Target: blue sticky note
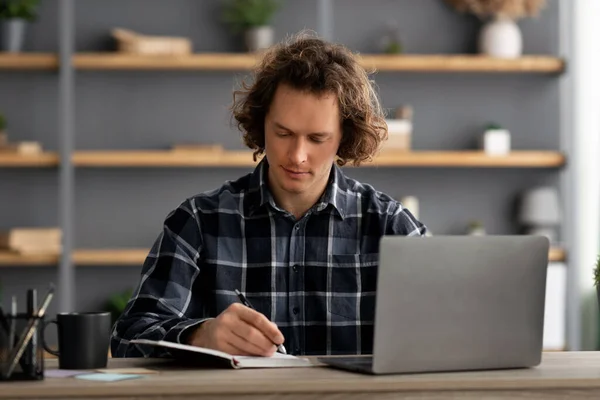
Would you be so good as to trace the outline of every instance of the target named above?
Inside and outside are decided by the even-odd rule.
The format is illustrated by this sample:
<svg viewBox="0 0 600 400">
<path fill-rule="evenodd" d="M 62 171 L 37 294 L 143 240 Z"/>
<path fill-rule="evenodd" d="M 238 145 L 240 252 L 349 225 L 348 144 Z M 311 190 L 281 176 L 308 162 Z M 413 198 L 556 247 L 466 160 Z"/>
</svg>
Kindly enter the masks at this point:
<svg viewBox="0 0 600 400">
<path fill-rule="evenodd" d="M 134 374 L 126 374 L 104 373 L 91 373 L 85 374 L 75 376 L 76 379 L 80 379 L 96 381 L 107 381 L 107 382 L 124 380 L 142 378 L 144 375 Z"/>
</svg>

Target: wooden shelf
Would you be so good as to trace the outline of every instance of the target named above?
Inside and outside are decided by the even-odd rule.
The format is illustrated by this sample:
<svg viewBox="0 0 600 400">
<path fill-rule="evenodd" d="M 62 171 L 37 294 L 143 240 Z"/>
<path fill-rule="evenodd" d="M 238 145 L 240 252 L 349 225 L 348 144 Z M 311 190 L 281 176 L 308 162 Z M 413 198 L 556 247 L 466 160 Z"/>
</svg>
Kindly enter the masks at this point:
<svg viewBox="0 0 600 400">
<path fill-rule="evenodd" d="M 565 64 L 563 60 L 556 57 L 536 55 L 526 56 L 516 59 L 504 59 L 475 55 L 360 55 L 360 63 L 366 68 L 381 71 L 443 72 L 483 72 L 544 73 L 559 73 L 564 70 Z M 73 64 L 77 69 L 99 70 L 247 70 L 256 65 L 260 55 L 255 53 L 200 53 L 184 56 L 158 56 L 132 55 L 107 52 L 103 53 L 78 53 L 73 58 Z"/>
<path fill-rule="evenodd" d="M 59 156 L 55 153 L 48 152 L 36 155 L 26 155 L 14 153 L 0 152 L 0 167 L 54 167 L 59 165 Z"/>
<path fill-rule="evenodd" d="M 566 261 L 566 251 L 562 248 L 554 247 L 556 248 L 551 248 L 549 254 L 549 261 L 554 262 L 562 262 Z"/>
<path fill-rule="evenodd" d="M 47 53 L 4 53 L 0 52 L 0 70 L 54 70 L 58 68 L 58 58 L 55 54 Z"/>
<path fill-rule="evenodd" d="M 81 249 L 73 251 L 73 263 L 77 266 L 141 266 L 149 253 L 149 249 L 143 249 Z M 58 264 L 59 260 L 59 255 L 53 254 L 46 255 L 24 256 L 18 254 L 0 250 L 0 266 L 54 266 Z M 549 254 L 549 260 L 554 262 L 565 261 L 566 257 L 565 250 L 560 248 L 551 248 Z"/>
<path fill-rule="evenodd" d="M 406 152 L 384 151 L 371 162 L 362 164 L 366 167 L 378 166 L 423 167 L 501 167 L 552 168 L 561 167 L 565 162 L 565 156 L 559 152 L 547 151 L 516 151 L 507 156 L 488 156 L 480 151 L 422 151 Z M 228 151 L 213 153 L 176 152 L 168 151 L 77 151 L 73 156 L 73 164 L 79 167 L 228 167 L 255 166 L 251 151 Z"/>
<path fill-rule="evenodd" d="M 149 252 L 149 249 L 80 249 L 73 252 L 73 263 L 78 266 L 142 266 L 143 263 Z"/>
<path fill-rule="evenodd" d="M 23 255 L 16 253 L 3 250 L 0 250 L 0 266 L 15 266 L 19 267 L 24 266 L 54 266 L 58 264 L 60 256 L 56 254 Z"/>
</svg>

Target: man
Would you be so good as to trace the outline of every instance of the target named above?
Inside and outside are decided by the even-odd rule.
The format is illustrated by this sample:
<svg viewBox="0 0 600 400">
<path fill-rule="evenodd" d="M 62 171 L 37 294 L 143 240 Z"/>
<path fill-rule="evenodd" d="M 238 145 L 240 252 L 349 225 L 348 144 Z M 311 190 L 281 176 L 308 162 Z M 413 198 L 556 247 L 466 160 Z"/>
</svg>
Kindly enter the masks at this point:
<svg viewBox="0 0 600 400">
<path fill-rule="evenodd" d="M 145 261 L 140 284 L 112 331 L 112 356 L 164 356 L 167 352 L 160 347 L 132 345 L 128 341 L 135 338 L 172 341 L 220 350 L 232 354 L 270 356 L 283 342 L 290 354 L 349 354 L 370 353 L 372 349 L 374 309 L 379 238 L 383 235 L 424 235 L 427 229 L 395 200 L 369 186 L 346 177 L 339 167 L 350 161 L 357 165 L 373 156 L 387 135 L 387 126 L 372 84 L 352 53 L 342 46 L 305 36 L 299 36 L 270 50 L 256 70 L 254 82 L 234 94 L 233 114 L 248 146 L 255 150 L 255 157 L 265 154 L 253 172 L 210 192 L 187 199 L 166 218 L 163 229 Z M 236 288 L 244 293 L 254 309 L 242 305 L 235 293 Z"/>
</svg>

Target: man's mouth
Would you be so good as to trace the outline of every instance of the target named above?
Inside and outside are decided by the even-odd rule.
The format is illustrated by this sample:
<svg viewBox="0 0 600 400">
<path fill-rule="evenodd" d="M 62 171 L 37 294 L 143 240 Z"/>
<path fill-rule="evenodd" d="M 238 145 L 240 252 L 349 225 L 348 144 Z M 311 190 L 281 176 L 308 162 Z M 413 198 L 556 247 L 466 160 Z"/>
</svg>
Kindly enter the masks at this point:
<svg viewBox="0 0 600 400">
<path fill-rule="evenodd" d="M 286 172 L 292 175 L 296 175 L 299 176 L 310 173 L 308 171 L 304 171 L 300 170 L 292 169 L 284 167 L 282 167 Z"/>
</svg>

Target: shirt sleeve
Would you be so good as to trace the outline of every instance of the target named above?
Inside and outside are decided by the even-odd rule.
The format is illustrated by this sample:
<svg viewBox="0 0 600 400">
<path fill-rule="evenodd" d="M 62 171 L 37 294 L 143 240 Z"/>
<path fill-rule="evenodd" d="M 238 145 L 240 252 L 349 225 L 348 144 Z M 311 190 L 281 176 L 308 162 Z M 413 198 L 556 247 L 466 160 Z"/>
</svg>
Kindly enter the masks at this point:
<svg viewBox="0 0 600 400">
<path fill-rule="evenodd" d="M 395 202 L 391 204 L 388 213 L 388 218 L 386 230 L 387 235 L 423 236 L 427 235 L 428 231 L 426 226 L 414 217 L 414 216 L 408 209 L 403 207 L 401 203 Z"/>
<path fill-rule="evenodd" d="M 202 248 L 202 238 L 199 220 L 194 212 L 195 206 L 189 199 L 169 214 L 165 220 L 163 228 L 145 261 L 141 273 L 141 279 L 123 313 L 115 323 L 111 336 L 111 352 L 113 357 L 162 357 L 171 355 L 166 349 L 158 346 L 147 346 L 130 343 L 132 339 L 162 340 L 180 343 L 184 342 L 186 333 L 207 319 L 192 319 L 187 314 L 189 305 L 196 301 L 192 289 L 200 271 L 198 262 Z"/>
</svg>

